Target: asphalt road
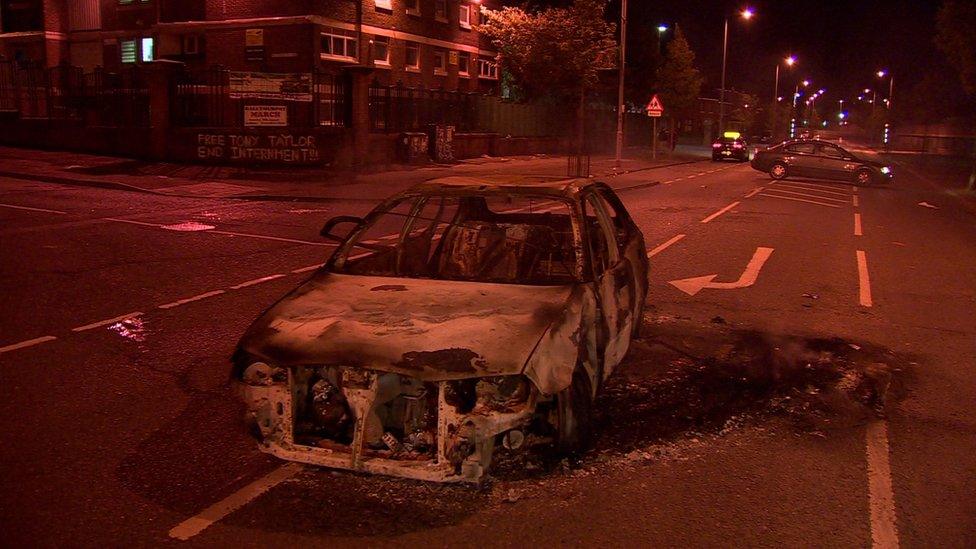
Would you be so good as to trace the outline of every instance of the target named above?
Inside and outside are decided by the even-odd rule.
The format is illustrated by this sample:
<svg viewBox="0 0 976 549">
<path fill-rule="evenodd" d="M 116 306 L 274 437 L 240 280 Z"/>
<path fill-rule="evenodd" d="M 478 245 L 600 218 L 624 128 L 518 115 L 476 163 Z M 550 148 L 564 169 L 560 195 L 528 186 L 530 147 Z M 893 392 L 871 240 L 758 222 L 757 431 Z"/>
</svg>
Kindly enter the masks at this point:
<svg viewBox="0 0 976 549">
<path fill-rule="evenodd" d="M 239 409 L 227 383 L 228 358 L 239 335 L 257 314 L 304 278 L 333 249 L 318 238 L 318 228 L 332 215 L 366 213 L 367 201 L 314 203 L 175 198 L 0 178 L 0 416 L 0 532 L 8 546 L 138 545 L 181 543 L 236 546 L 347 545 L 529 546 L 546 543 L 624 546 L 890 546 L 971 546 L 976 538 L 976 224 L 972 215 L 934 181 L 910 169 L 899 169 L 894 184 L 879 188 L 807 180 L 775 183 L 745 165 L 705 162 L 629 174 L 610 181 L 644 232 L 653 269 L 644 333 L 600 400 L 601 437 L 580 463 L 546 464 L 506 457 L 487 489 L 432 485 L 286 465 L 257 451 L 239 423 Z M 844 400 L 821 382 L 843 366 L 864 372 L 884 390 L 877 402 Z M 744 362 L 748 354 L 775 359 Z"/>
</svg>

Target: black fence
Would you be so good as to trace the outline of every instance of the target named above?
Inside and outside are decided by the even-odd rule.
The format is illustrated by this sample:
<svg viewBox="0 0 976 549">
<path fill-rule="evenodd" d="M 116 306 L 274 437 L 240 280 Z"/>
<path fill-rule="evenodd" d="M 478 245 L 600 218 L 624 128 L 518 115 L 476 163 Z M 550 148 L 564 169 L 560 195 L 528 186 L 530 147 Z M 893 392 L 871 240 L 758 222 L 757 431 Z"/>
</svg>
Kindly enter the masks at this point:
<svg viewBox="0 0 976 549">
<path fill-rule="evenodd" d="M 319 72 L 288 74 L 236 72 L 221 67 L 212 67 L 203 69 L 188 69 L 177 72 L 173 80 L 171 96 L 171 122 L 176 127 L 245 127 L 247 110 L 256 106 L 266 105 L 286 109 L 283 121 L 288 127 L 349 126 L 349 110 L 348 87 L 342 77 Z"/>
<path fill-rule="evenodd" d="M 98 68 L 86 74 L 81 68 L 66 65 L 49 67 L 13 62 L 0 62 L 0 111 L 13 112 L 21 119 L 44 119 L 77 120 L 96 126 L 113 126 L 140 127 L 149 125 L 149 91 L 142 68 L 135 66 L 112 72 Z"/>
<path fill-rule="evenodd" d="M 376 132 L 425 131 L 430 124 L 453 125 L 458 132 L 477 131 L 485 128 L 479 127 L 477 113 L 476 102 L 480 96 L 478 94 L 443 90 L 405 87 L 402 83 L 388 87 L 375 82 L 369 88 L 369 108 L 370 130 Z"/>
</svg>

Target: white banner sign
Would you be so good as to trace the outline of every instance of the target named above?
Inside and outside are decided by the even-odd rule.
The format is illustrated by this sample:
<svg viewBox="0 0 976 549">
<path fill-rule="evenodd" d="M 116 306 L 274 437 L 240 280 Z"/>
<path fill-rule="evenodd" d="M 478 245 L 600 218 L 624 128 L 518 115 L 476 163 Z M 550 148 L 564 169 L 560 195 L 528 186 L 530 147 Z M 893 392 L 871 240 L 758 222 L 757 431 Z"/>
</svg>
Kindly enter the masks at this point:
<svg viewBox="0 0 976 549">
<path fill-rule="evenodd" d="M 286 106 L 268 105 L 244 105 L 244 126 L 262 126 L 266 127 L 271 126 L 283 127 L 288 125 L 288 114 Z"/>
</svg>

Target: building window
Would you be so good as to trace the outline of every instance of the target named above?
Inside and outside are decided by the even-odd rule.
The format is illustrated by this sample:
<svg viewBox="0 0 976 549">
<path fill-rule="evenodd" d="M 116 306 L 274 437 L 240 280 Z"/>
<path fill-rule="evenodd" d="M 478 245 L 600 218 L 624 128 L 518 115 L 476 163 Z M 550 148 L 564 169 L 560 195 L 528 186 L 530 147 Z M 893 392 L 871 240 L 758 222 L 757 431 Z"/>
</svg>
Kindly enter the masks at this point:
<svg viewBox="0 0 976 549">
<path fill-rule="evenodd" d="M 435 20 L 443 22 L 447 22 L 447 5 L 446 0 L 435 0 Z"/>
<path fill-rule="evenodd" d="M 120 55 L 122 63 L 135 63 L 137 60 L 137 44 L 135 40 L 122 40 L 120 43 Z"/>
<path fill-rule="evenodd" d="M 478 59 L 479 67 L 479 77 L 487 79 L 498 79 L 498 67 L 496 63 L 492 61 L 484 59 Z"/>
<path fill-rule="evenodd" d="M 446 56 L 446 51 L 442 49 L 436 49 L 434 52 L 434 75 L 447 75 Z"/>
<path fill-rule="evenodd" d="M 201 35 L 190 34 L 181 36 L 182 46 L 182 53 L 187 56 L 198 55 L 201 53 Z"/>
<path fill-rule="evenodd" d="M 375 0 L 375 8 L 377 9 L 388 10 L 392 11 L 392 0 Z"/>
<path fill-rule="evenodd" d="M 459 23 L 461 28 L 467 29 L 471 29 L 471 6 L 465 4 L 459 5 Z"/>
<path fill-rule="evenodd" d="M 143 62 L 152 62 L 154 59 L 154 38 L 149 37 L 145 38 L 142 38 L 140 42 L 140 60 Z"/>
<path fill-rule="evenodd" d="M 405 0 L 405 10 L 408 15 L 419 16 L 421 15 L 419 3 L 419 0 Z"/>
<path fill-rule="evenodd" d="M 150 0 L 118 0 L 119 5 L 125 6 L 127 5 L 142 4 L 146 4 L 150 2 Z"/>
<path fill-rule="evenodd" d="M 357 55 L 356 32 L 332 27 L 324 27 L 321 34 L 322 50 L 322 55 L 327 57 L 352 61 L 356 60 Z"/>
<path fill-rule="evenodd" d="M 413 42 L 407 42 L 406 45 L 405 66 L 406 70 L 419 71 L 420 69 L 420 47 L 419 43 Z"/>
<path fill-rule="evenodd" d="M 458 56 L 458 74 L 461 76 L 470 76 L 470 54 L 465 52 L 460 52 Z"/>
<path fill-rule="evenodd" d="M 390 41 L 389 37 L 383 36 L 374 36 L 373 43 L 373 51 L 372 56 L 374 65 L 389 66 L 389 45 Z"/>
</svg>

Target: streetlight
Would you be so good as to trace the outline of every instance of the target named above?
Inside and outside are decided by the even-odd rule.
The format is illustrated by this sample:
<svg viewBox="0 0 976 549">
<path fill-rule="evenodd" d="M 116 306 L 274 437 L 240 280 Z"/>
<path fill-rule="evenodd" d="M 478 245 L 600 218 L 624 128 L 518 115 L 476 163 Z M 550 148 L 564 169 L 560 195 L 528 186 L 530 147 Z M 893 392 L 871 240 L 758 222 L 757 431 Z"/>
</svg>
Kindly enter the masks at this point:
<svg viewBox="0 0 976 549">
<path fill-rule="evenodd" d="M 778 100 L 778 87 L 780 67 L 780 63 L 777 63 L 775 70 L 774 89 L 774 101 Z M 787 66 L 792 67 L 796 62 L 796 57 L 790 54 L 784 61 Z"/>
<path fill-rule="evenodd" d="M 662 40 L 665 33 L 669 30 L 669 26 L 665 24 L 659 24 L 657 27 L 658 36 L 657 45 L 657 53 L 659 58 L 661 56 L 662 46 Z"/>
<path fill-rule="evenodd" d="M 879 79 L 883 79 L 887 75 L 889 79 L 889 92 L 888 99 L 886 102 L 887 107 L 890 109 L 891 104 L 891 100 L 893 93 L 893 76 L 885 70 L 880 70 L 875 74 Z"/>
<path fill-rule="evenodd" d="M 725 93 L 727 58 L 727 50 L 729 26 L 729 17 L 727 15 L 724 24 L 722 68 L 719 113 L 719 135 L 724 134 Z M 749 21 L 754 15 L 754 11 L 750 8 L 745 8 L 739 12 L 739 16 L 743 19 Z"/>
<path fill-rule="evenodd" d="M 625 74 L 626 54 L 627 7 L 627 0 L 622 0 L 621 9 L 621 20 L 620 27 L 621 31 L 620 40 L 620 54 L 619 79 L 617 113 L 616 144 L 615 153 L 615 167 L 620 170 L 624 136 L 623 131 L 624 115 L 623 111 L 624 107 Z"/>
</svg>

